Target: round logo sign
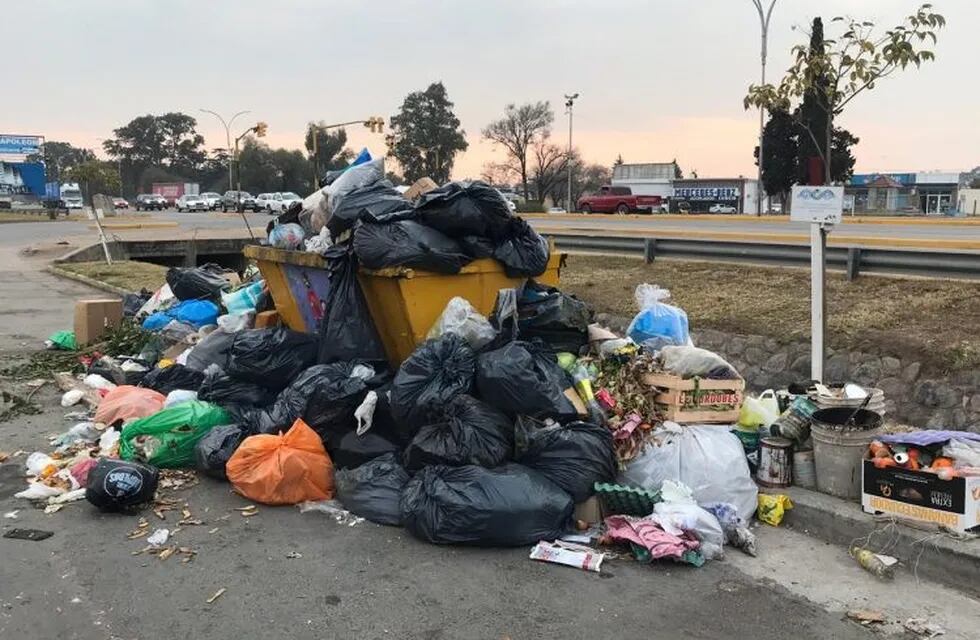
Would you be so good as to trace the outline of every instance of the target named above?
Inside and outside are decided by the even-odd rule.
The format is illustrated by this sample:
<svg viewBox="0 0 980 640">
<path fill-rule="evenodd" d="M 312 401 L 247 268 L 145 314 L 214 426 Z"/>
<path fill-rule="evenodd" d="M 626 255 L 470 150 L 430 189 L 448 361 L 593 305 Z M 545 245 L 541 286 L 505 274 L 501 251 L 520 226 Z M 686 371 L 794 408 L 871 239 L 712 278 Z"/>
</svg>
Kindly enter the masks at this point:
<svg viewBox="0 0 980 640">
<path fill-rule="evenodd" d="M 106 474 L 103 483 L 103 488 L 106 494 L 114 498 L 121 498 L 136 495 L 142 489 L 143 483 L 143 477 L 139 470 L 134 467 L 124 466 L 114 469 Z"/>
</svg>

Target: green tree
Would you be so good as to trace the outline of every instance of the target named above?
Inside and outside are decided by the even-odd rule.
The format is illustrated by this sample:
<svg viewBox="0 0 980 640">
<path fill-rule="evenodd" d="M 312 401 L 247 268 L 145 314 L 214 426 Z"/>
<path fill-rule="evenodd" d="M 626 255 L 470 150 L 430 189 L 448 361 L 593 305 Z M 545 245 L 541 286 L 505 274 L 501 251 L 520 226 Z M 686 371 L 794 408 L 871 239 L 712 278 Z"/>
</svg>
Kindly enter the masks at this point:
<svg viewBox="0 0 980 640">
<path fill-rule="evenodd" d="M 856 160 L 851 152 L 851 148 L 859 143 L 859 139 L 844 128 L 833 127 L 831 150 L 831 167 L 832 181 L 838 183 L 846 183 L 853 175 L 853 171 Z"/>
<path fill-rule="evenodd" d="M 406 181 L 410 183 L 424 177 L 431 177 L 438 185 L 449 181 L 456 155 L 468 148 L 465 133 L 453 111 L 454 104 L 449 99 L 442 81 L 431 84 L 426 90 L 409 93 L 404 100 L 398 113 L 389 119 L 391 131 L 388 137 L 388 154 L 399 163 Z"/>
<path fill-rule="evenodd" d="M 41 154 L 34 154 L 28 157 L 28 162 L 44 162 L 47 181 L 61 181 L 62 175 L 65 171 L 82 163 L 96 159 L 94 153 L 89 149 L 75 147 L 68 142 L 48 141 L 42 144 Z"/>
<path fill-rule="evenodd" d="M 506 155 L 506 162 L 514 173 L 519 176 L 525 199 L 529 194 L 529 155 L 535 144 L 548 137 L 554 120 L 554 113 L 548 101 L 541 101 L 517 106 L 513 104 L 507 104 L 503 117 L 488 124 L 482 131 L 483 137 L 503 149 Z"/>
<path fill-rule="evenodd" d="M 918 68 L 923 62 L 934 60 L 934 53 L 922 46 L 927 39 L 936 44 L 936 32 L 945 26 L 945 18 L 932 10 L 931 4 L 924 4 L 913 14 L 908 16 L 898 25 L 877 35 L 874 22 L 836 17 L 832 21 L 844 25 L 843 33 L 836 39 L 823 39 L 820 47 L 798 45 L 793 48 L 794 62 L 778 85 L 751 85 L 743 102 L 744 108 L 760 107 L 769 110 L 780 108 L 791 111 L 793 101 L 810 99 L 810 103 L 827 116 L 822 130 L 814 130 L 802 110 L 794 111 L 801 127 L 812 142 L 824 166 L 824 182 L 832 182 L 832 153 L 825 152 L 833 147 L 831 140 L 835 120 L 857 96 L 874 88 L 879 81 L 912 65 Z"/>
<path fill-rule="evenodd" d="M 762 180 L 765 193 L 770 196 L 778 197 L 784 207 L 792 186 L 797 184 L 799 161 L 799 127 L 792 115 L 782 109 L 777 109 L 770 112 L 763 131 L 763 140 L 766 152 L 762 169 Z M 756 145 L 754 156 L 756 165 L 758 165 L 759 149 Z"/>
<path fill-rule="evenodd" d="M 830 120 L 828 112 L 822 107 L 820 96 L 826 94 L 830 81 L 829 74 L 822 62 L 826 52 L 826 46 L 822 19 L 817 17 L 812 20 L 809 49 L 808 66 L 805 73 L 812 77 L 812 82 L 804 91 L 801 103 L 796 113 L 796 120 L 803 133 L 798 142 L 799 160 L 796 167 L 799 173 L 797 183 L 810 184 L 809 168 L 812 159 L 818 162 L 825 156 L 825 150 L 828 143 L 827 130 Z M 818 182 L 823 182 L 822 175 Z"/>
<path fill-rule="evenodd" d="M 66 181 L 77 182 L 80 186 L 86 199 L 91 203 L 91 196 L 97 193 L 108 195 L 117 194 L 121 187 L 116 163 L 95 160 L 88 160 L 66 170 L 63 177 Z"/>
<path fill-rule="evenodd" d="M 114 137 L 103 142 L 103 148 L 110 157 L 120 163 L 123 174 L 132 181 L 133 191 L 145 191 L 148 187 L 148 173 L 165 173 L 174 177 L 176 181 L 198 179 L 205 168 L 207 157 L 203 148 L 204 138 L 196 132 L 196 119 L 186 114 L 171 112 L 159 116 L 148 114 L 140 116 L 113 131 Z"/>
<path fill-rule="evenodd" d="M 206 159 L 206 153 L 203 149 L 204 137 L 196 132 L 197 119 L 186 114 L 175 112 L 171 112 L 157 117 L 158 128 L 163 138 L 164 163 L 174 169 L 190 173 L 198 170 Z"/>
</svg>

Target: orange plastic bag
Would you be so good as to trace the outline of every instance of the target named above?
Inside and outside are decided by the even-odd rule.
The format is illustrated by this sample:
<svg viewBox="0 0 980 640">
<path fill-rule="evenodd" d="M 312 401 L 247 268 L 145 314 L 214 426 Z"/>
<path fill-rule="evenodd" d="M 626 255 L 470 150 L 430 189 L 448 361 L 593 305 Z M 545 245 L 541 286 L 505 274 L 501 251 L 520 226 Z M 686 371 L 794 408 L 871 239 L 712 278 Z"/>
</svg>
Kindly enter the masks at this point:
<svg viewBox="0 0 980 640">
<path fill-rule="evenodd" d="M 123 385 L 109 391 L 99 404 L 95 414 L 95 422 L 107 425 L 111 425 L 149 416 L 161 411 L 166 397 L 155 390 L 127 385 Z"/>
<path fill-rule="evenodd" d="M 296 504 L 305 501 L 319 501 L 334 498 L 333 465 L 318 435 L 301 419 L 297 419 L 287 433 L 276 435 L 258 434 L 245 439 L 226 464 L 226 475 L 236 491 L 247 498 L 269 505 Z"/>
</svg>

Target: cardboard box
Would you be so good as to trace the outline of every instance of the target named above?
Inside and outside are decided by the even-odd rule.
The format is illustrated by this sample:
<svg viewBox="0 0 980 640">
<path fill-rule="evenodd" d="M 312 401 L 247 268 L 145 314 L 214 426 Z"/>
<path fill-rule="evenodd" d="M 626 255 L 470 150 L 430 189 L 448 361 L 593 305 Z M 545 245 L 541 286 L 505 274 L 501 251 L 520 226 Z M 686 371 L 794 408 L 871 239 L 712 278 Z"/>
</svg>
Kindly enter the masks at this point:
<svg viewBox="0 0 980 640">
<path fill-rule="evenodd" d="M 81 346 L 90 344 L 102 337 L 107 327 L 114 327 L 119 325 L 123 315 L 122 299 L 93 299 L 77 301 L 75 306 L 74 329 L 77 344 Z"/>
<path fill-rule="evenodd" d="M 431 179 L 427 177 L 423 177 L 418 180 L 405 192 L 404 197 L 409 200 L 413 201 L 428 192 L 438 188 L 438 185 Z"/>
<path fill-rule="evenodd" d="M 862 507 L 866 513 L 878 513 L 945 526 L 961 532 L 980 525 L 980 477 L 959 477 L 944 481 L 937 474 L 891 467 L 878 470 L 870 460 L 864 460 L 862 472 Z"/>
<path fill-rule="evenodd" d="M 601 505 L 598 497 L 593 495 L 584 501 L 576 504 L 573 516 L 574 519 L 583 521 L 591 525 L 602 521 L 602 516 Z"/>
<path fill-rule="evenodd" d="M 652 389 L 652 402 L 664 419 L 683 424 L 692 424 L 715 423 L 728 424 L 737 422 L 743 398 L 745 383 L 743 379 L 720 380 L 712 379 L 686 379 L 666 373 L 646 373 L 641 376 L 641 382 Z"/>
</svg>

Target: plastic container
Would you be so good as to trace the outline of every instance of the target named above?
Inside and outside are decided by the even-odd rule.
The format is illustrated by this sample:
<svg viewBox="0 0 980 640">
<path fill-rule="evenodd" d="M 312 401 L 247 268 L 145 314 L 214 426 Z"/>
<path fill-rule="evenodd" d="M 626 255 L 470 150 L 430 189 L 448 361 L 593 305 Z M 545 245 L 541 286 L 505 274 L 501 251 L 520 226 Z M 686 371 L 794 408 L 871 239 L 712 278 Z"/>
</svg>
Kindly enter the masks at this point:
<svg viewBox="0 0 980 640">
<path fill-rule="evenodd" d="M 817 489 L 824 493 L 847 499 L 860 498 L 861 490 L 862 460 L 869 444 L 878 435 L 882 422 L 882 415 L 865 409 L 858 410 L 852 427 L 844 428 L 845 424 L 854 412 L 852 408 L 833 408 L 814 411 L 811 425 L 814 448 L 814 459 Z"/>
<path fill-rule="evenodd" d="M 793 485 L 808 489 L 812 489 L 816 487 L 814 456 L 813 450 L 802 450 L 800 451 L 795 451 L 793 455 L 792 473 L 793 479 Z"/>
<path fill-rule="evenodd" d="M 264 286 L 264 281 L 258 281 L 237 290 L 231 293 L 221 295 L 222 303 L 230 314 L 240 314 L 251 311 L 255 311 L 258 298 Z"/>
</svg>

